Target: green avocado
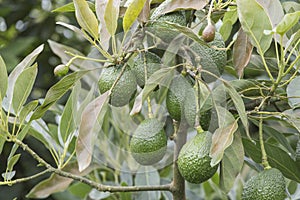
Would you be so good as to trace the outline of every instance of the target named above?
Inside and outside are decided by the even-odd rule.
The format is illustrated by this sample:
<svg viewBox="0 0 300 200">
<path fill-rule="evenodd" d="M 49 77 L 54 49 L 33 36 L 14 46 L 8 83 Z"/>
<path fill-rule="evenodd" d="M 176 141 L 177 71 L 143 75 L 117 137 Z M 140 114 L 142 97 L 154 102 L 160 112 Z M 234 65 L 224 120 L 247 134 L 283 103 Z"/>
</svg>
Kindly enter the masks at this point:
<svg viewBox="0 0 300 200">
<path fill-rule="evenodd" d="M 283 175 L 278 169 L 272 168 L 270 169 L 266 169 L 255 176 L 250 178 L 246 183 L 243 190 L 242 196 L 242 200 L 284 200 L 286 197 L 286 185 L 285 180 Z"/>
<path fill-rule="evenodd" d="M 154 164 L 158 162 L 162 159 L 166 152 L 167 146 L 167 138 L 164 129 L 164 124 L 156 118 L 150 118 L 152 119 L 147 119 L 142 122 L 138 127 L 134 133 L 130 141 L 130 150 L 133 157 L 136 161 L 142 165 L 150 165 Z"/>
</svg>

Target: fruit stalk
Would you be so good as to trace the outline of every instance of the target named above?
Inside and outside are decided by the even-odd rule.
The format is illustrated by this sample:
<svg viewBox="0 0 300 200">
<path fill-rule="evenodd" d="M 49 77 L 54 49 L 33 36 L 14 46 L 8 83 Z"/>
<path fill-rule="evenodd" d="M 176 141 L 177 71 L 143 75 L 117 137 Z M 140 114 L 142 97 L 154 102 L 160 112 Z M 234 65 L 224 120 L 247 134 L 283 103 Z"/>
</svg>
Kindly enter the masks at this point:
<svg viewBox="0 0 300 200">
<path fill-rule="evenodd" d="M 262 155 L 262 164 L 264 168 L 264 169 L 268 169 L 271 168 L 269 164 L 267 159 L 267 155 L 265 150 L 263 138 L 263 129 L 262 131 L 263 120 L 262 115 L 260 115 L 259 128 L 259 138 L 260 144 Z"/>
<path fill-rule="evenodd" d="M 181 175 L 178 168 L 177 161 L 179 153 L 182 147 L 186 142 L 187 132 L 188 124 L 184 122 L 180 122 L 178 130 L 175 134 L 174 139 L 175 143 L 174 150 L 174 158 L 173 163 L 174 169 L 173 176 L 173 180 L 171 188 L 171 191 L 173 195 L 173 200 L 184 200 L 186 199 L 185 194 L 185 181 L 183 177 Z"/>
</svg>

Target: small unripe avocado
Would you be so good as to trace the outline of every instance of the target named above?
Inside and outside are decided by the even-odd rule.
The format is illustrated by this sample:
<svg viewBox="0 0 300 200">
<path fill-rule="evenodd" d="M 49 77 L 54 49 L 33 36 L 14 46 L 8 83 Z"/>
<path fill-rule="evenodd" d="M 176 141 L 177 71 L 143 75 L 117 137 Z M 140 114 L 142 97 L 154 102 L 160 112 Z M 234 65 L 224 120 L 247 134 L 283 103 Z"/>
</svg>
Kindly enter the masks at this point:
<svg viewBox="0 0 300 200">
<path fill-rule="evenodd" d="M 152 119 L 147 119 L 142 122 L 138 127 L 134 133 L 130 141 L 130 150 L 133 157 L 139 164 L 144 165 L 150 165 L 154 164 L 158 162 L 162 159 L 166 152 L 167 146 L 167 138 L 164 129 L 164 124 L 156 118 L 150 118 Z"/>
<path fill-rule="evenodd" d="M 278 169 L 272 168 L 270 169 L 266 169 L 255 176 L 250 178 L 246 183 L 243 190 L 242 196 L 242 200 L 284 200 L 286 196 L 286 192 L 285 191 L 286 185 L 285 180 L 283 175 Z"/>
<path fill-rule="evenodd" d="M 210 42 L 214 40 L 215 36 L 216 29 L 214 25 L 210 23 L 204 28 L 204 29 L 202 33 L 202 39 L 206 42 Z"/>
<path fill-rule="evenodd" d="M 61 65 L 56 66 L 54 70 L 54 75 L 57 76 L 64 76 L 68 73 L 69 69 L 69 67 L 63 64 L 59 64 Z"/>
<path fill-rule="evenodd" d="M 211 158 L 209 155 L 212 138 L 212 134 L 206 130 L 205 132 L 199 133 L 193 138 L 184 145 L 181 150 L 179 154 L 177 162 L 179 171 L 185 180 L 191 183 L 199 184 L 211 178 L 216 172 L 218 168 L 218 164 L 212 167 L 210 164 Z"/>
<path fill-rule="evenodd" d="M 136 79 L 134 75 L 129 68 L 126 68 L 124 72 L 113 89 L 112 88 L 112 92 L 109 103 L 113 106 L 120 107 L 125 105 L 129 103 L 132 97 L 136 90 L 137 82 L 136 84 Z M 113 66 L 106 68 L 103 69 L 100 76 L 98 83 L 100 93 L 103 93 L 111 89 L 115 81 L 119 76 L 122 70 L 122 65 L 120 66 Z"/>
</svg>

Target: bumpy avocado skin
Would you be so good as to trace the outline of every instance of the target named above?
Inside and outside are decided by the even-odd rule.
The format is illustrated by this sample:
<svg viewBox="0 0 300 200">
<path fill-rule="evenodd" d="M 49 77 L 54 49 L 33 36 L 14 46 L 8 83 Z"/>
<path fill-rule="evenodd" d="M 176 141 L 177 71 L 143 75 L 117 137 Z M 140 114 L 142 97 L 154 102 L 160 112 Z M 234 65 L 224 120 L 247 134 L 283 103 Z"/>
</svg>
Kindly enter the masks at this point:
<svg viewBox="0 0 300 200">
<path fill-rule="evenodd" d="M 130 68 L 126 68 L 123 74 L 119 80 L 114 88 L 113 88 L 110 100 L 110 103 L 112 106 L 119 107 L 123 106 L 129 103 L 130 100 L 134 93 L 135 93 L 137 84 L 136 79 L 134 75 L 129 69 Z M 122 66 L 110 66 L 112 67 L 105 68 L 103 69 L 99 79 L 98 84 L 99 90 L 101 94 L 109 90 L 112 86 L 115 81 L 118 77 L 120 75 Z"/>
<path fill-rule="evenodd" d="M 242 195 L 242 200 L 284 200 L 286 196 L 286 194 L 285 190 L 286 186 L 283 174 L 277 169 L 273 168 L 269 169 L 267 169 L 261 172 L 256 176 L 252 177 L 248 180 L 244 186 L 244 187 Z"/>
<path fill-rule="evenodd" d="M 142 52 L 134 59 L 134 63 L 132 67 L 131 68 L 136 77 L 137 83 L 140 87 L 143 87 L 145 84 L 145 66 L 146 64 L 147 74 L 147 78 L 148 78 L 155 72 L 160 69 L 161 61 L 160 57 L 153 53 L 149 52 Z"/>
<path fill-rule="evenodd" d="M 177 162 L 179 171 L 186 181 L 197 184 L 204 182 L 212 177 L 216 172 L 218 168 L 218 165 L 211 167 L 210 163 L 211 159 L 209 156 L 210 149 L 212 137 L 211 133 L 207 131 L 203 132 L 204 133 L 199 133 L 192 139 L 185 144 L 182 148 L 179 154 Z"/>
<path fill-rule="evenodd" d="M 156 163 L 162 159 L 166 152 L 167 146 L 167 138 L 163 128 L 163 123 L 159 121 L 159 120 L 155 118 L 150 118 L 152 119 L 147 119 L 142 122 L 138 127 L 134 133 L 131 139 L 130 144 L 130 150 L 133 157 L 136 161 L 142 165 L 151 165 Z"/>
</svg>

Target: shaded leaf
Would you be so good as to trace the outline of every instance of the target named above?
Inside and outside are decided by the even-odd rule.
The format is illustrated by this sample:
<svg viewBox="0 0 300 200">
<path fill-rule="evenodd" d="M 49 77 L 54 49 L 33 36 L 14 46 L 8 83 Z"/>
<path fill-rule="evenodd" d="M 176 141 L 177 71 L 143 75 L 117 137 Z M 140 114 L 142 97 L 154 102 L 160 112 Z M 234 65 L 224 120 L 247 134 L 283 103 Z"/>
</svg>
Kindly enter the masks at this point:
<svg viewBox="0 0 300 200">
<path fill-rule="evenodd" d="M 98 20 L 99 18 L 100 24 L 100 40 L 104 48 L 104 50 L 108 50 L 109 46 L 109 43 L 110 35 L 106 26 L 105 20 L 104 17 L 105 12 L 106 8 L 106 7 L 108 0 L 96 0 L 95 3 L 96 9 L 96 13 Z"/>
<path fill-rule="evenodd" d="M 107 103 L 109 98 L 109 91 L 107 91 L 89 103 L 83 111 L 80 124 L 79 130 L 79 134 L 77 139 L 76 152 L 79 170 L 80 171 L 82 171 L 87 168 L 90 164 L 92 160 L 92 157 L 94 145 L 94 140 L 95 134 L 98 132 L 94 128 L 97 122 L 100 123 L 97 119 L 103 120 L 104 119 L 100 117 L 99 118 L 100 114 L 104 114 L 107 107 Z M 102 124 L 98 124 L 99 127 Z"/>
<path fill-rule="evenodd" d="M 14 171 L 2 173 L 2 178 L 3 176 L 4 180 L 10 180 L 15 176 L 16 172 L 15 169 Z"/>
<path fill-rule="evenodd" d="M 115 35 L 115 34 L 117 27 L 118 20 L 119 14 L 120 0 L 108 0 L 105 11 L 104 19 L 105 21 L 106 27 L 111 36 Z"/>
<path fill-rule="evenodd" d="M 38 47 L 22 60 L 14 69 L 10 74 L 8 78 L 8 83 L 7 96 L 7 100 L 8 104 L 12 104 L 12 100 L 14 88 L 15 83 L 18 77 L 22 72 L 25 69 L 31 66 L 35 60 L 37 56 L 41 53 L 44 47 L 44 45 L 41 45 Z"/>
<path fill-rule="evenodd" d="M 98 38 L 98 21 L 92 10 L 90 9 L 88 4 L 87 1 L 83 0 L 73 0 L 75 8 L 75 15 L 78 23 L 81 27 L 81 28 L 89 33 L 93 38 L 97 40 Z"/>
<path fill-rule="evenodd" d="M 245 68 L 249 62 L 251 57 L 253 47 L 246 34 L 243 30 L 244 29 L 240 29 L 238 33 L 238 35 L 233 47 L 233 64 L 236 70 L 239 77 L 240 78 L 242 78 L 243 74 Z"/>
<path fill-rule="evenodd" d="M 164 14 L 178 10 L 186 9 L 190 10 L 188 9 L 200 10 L 205 7 L 206 4 L 207 6 L 207 1 L 205 0 L 166 0 L 158 6 L 153 13 L 151 18 L 155 19 Z"/>
<path fill-rule="evenodd" d="M 284 49 L 284 54 L 287 54 L 287 52 L 292 50 L 292 49 L 297 43 L 300 39 L 300 29 L 292 35 L 288 41 L 287 40 L 285 51 Z M 298 51 L 300 51 L 300 47 L 298 45 Z"/>
<path fill-rule="evenodd" d="M 276 33 L 280 33 L 278 34 L 282 35 L 284 34 L 289 30 L 295 25 L 298 23 L 299 23 L 300 15 L 300 11 L 295 12 L 286 14 L 277 26 L 275 30 L 276 30 Z"/>
<path fill-rule="evenodd" d="M 21 141 L 24 139 L 28 132 L 30 128 L 30 123 L 28 124 L 26 124 L 25 127 L 23 127 L 21 131 L 17 134 L 17 139 Z M 10 151 L 9 158 L 13 157 L 19 146 L 18 144 L 17 146 L 16 142 L 11 149 Z"/>
<path fill-rule="evenodd" d="M 300 76 L 298 76 L 295 78 L 288 84 L 287 89 L 287 93 L 288 101 L 289 105 L 293 108 L 300 106 L 300 92 L 299 88 L 300 82 Z"/>
<path fill-rule="evenodd" d="M 49 178 L 37 184 L 26 196 L 28 198 L 46 198 L 50 195 L 57 192 L 65 191 L 72 182 L 74 180 L 72 179 L 60 176 L 56 174 L 52 174 Z M 68 163 L 63 169 L 63 171 L 69 172 L 76 175 L 80 175 L 83 176 L 89 173 L 92 169 L 93 168 L 90 168 L 80 173 L 78 170 L 78 167 L 76 163 Z"/>
<path fill-rule="evenodd" d="M 244 160 L 244 150 L 241 137 L 239 133 L 237 133 L 239 132 L 235 133 L 233 141 L 231 145 L 225 150 L 221 165 L 220 172 L 220 186 L 222 190 L 226 193 L 228 193 L 232 187 L 234 183 L 236 178 L 243 166 Z"/>
<path fill-rule="evenodd" d="M 150 6 L 150 0 L 146 0 L 145 4 L 141 12 L 138 17 L 139 22 L 144 23 L 148 21 L 149 20 L 151 7 Z"/>
<path fill-rule="evenodd" d="M 239 19 L 241 23 L 242 27 L 246 34 L 250 37 L 252 45 L 259 49 L 261 49 L 262 53 L 265 53 L 269 48 L 272 41 L 272 35 L 266 35 L 264 34 L 264 30 L 272 30 L 272 26 L 270 20 L 268 16 L 261 5 L 254 0 L 253 1 L 243 0 L 237 0 L 237 6 Z"/>
<path fill-rule="evenodd" d="M 219 31 L 222 36 L 225 42 L 228 39 L 231 33 L 233 24 L 235 24 L 238 18 L 237 15 L 237 8 L 234 6 L 229 6 L 227 10 L 224 14 L 223 21 L 222 19 L 223 23 Z"/>
<path fill-rule="evenodd" d="M 299 133 L 300 131 L 300 109 L 287 109 L 289 110 L 285 110 L 283 113 L 287 119 L 287 120 L 294 128 L 298 130 Z"/>
<path fill-rule="evenodd" d="M 143 93 L 142 91 L 135 99 L 134 104 L 130 112 L 130 114 L 131 116 L 136 114 L 140 112 L 142 108 L 143 103 L 142 99 Z"/>
<path fill-rule="evenodd" d="M 285 177 L 300 183 L 300 163 L 295 161 L 283 150 L 278 147 L 268 143 L 265 143 L 265 147 L 268 158 L 269 164 L 273 167 L 278 169 L 282 172 Z M 246 154 L 250 156 L 255 162 L 260 163 L 261 163 L 261 153 L 260 146 L 258 141 L 256 141 L 256 145 L 248 140 L 243 138 L 243 143 L 245 150 Z"/>
<path fill-rule="evenodd" d="M 225 127 L 219 127 L 214 133 L 212 137 L 212 142 L 210 151 L 210 155 L 212 159 L 211 162 L 211 166 L 215 166 L 217 164 L 222 160 L 225 149 L 231 145 L 233 141 L 233 134 L 234 134 L 238 127 L 237 121 L 234 121 L 233 123 Z"/>
<path fill-rule="evenodd" d="M 2 101 L 2 100 L 4 97 L 5 96 L 8 84 L 8 78 L 6 66 L 4 61 L 2 57 L 0 55 L 0 105 Z"/>
<path fill-rule="evenodd" d="M 31 120 L 37 119 L 43 116 L 46 111 L 59 99 L 70 89 L 73 87 L 76 82 L 77 81 L 84 75 L 89 71 L 77 71 L 79 72 L 75 72 L 64 77 L 58 82 L 49 89 L 45 97 L 45 99 L 42 105 L 39 106 L 35 111 L 31 117 Z"/>
<path fill-rule="evenodd" d="M 273 28 L 281 21 L 284 16 L 284 13 L 280 0 L 257 0 L 258 3 L 263 7 L 271 22 Z"/>
<path fill-rule="evenodd" d="M 20 74 L 16 80 L 13 93 L 12 104 L 15 113 L 18 113 L 21 109 L 22 107 L 25 103 L 31 91 L 37 75 L 37 64 L 35 64 L 35 65 L 31 67 L 26 69 Z"/>
<path fill-rule="evenodd" d="M 31 112 L 38 106 L 38 100 L 34 100 L 30 102 L 24 106 L 21 110 L 19 114 L 19 118 L 21 124 L 22 123 L 30 113 Z"/>
<path fill-rule="evenodd" d="M 132 0 L 129 5 L 124 15 L 123 22 L 123 28 L 126 33 L 130 28 L 131 26 L 137 18 L 142 10 L 145 4 L 146 0 Z"/>
<path fill-rule="evenodd" d="M 75 7 L 73 2 L 66 4 L 51 11 L 54 12 L 75 12 Z M 89 8 L 93 11 L 95 11 L 95 5 L 91 2 L 87 1 Z"/>
<path fill-rule="evenodd" d="M 243 125 L 246 131 L 248 137 L 250 138 L 249 129 L 249 124 L 245 107 L 244 103 L 241 97 L 237 91 L 228 83 L 227 82 L 223 82 L 226 88 L 227 88 L 227 92 L 228 92 L 236 108 Z"/>
</svg>

